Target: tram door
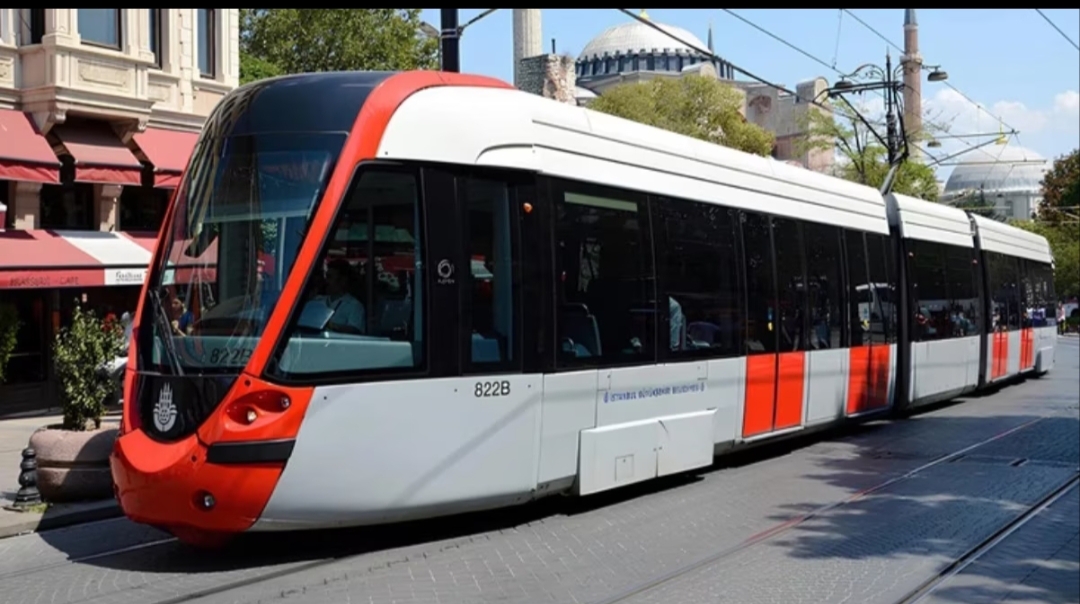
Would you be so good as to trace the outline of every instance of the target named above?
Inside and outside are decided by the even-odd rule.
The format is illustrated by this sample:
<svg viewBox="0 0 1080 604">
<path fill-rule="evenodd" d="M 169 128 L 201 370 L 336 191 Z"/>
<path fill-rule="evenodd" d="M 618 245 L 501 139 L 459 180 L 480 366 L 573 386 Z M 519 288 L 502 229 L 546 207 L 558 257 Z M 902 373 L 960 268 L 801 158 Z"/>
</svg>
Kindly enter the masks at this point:
<svg viewBox="0 0 1080 604">
<path fill-rule="evenodd" d="M 747 290 L 747 348 L 746 383 L 742 438 L 751 438 L 777 431 L 794 429 L 802 425 L 804 416 L 805 384 L 805 350 L 807 335 L 805 272 L 802 248 L 802 228 L 797 221 L 744 211 L 742 222 Z"/>
<path fill-rule="evenodd" d="M 473 492 L 494 497 L 533 490 L 539 449 L 537 427 L 539 420 L 542 386 L 539 374 L 523 374 L 525 344 L 522 337 L 523 303 L 520 219 L 523 211 L 520 205 L 521 188 L 529 185 L 514 171 L 431 168 L 425 170 L 430 306 L 431 359 L 439 374 L 448 376 L 452 387 L 440 389 L 456 415 L 444 429 L 456 431 L 458 451 L 450 452 L 447 462 L 470 467 Z"/>
</svg>

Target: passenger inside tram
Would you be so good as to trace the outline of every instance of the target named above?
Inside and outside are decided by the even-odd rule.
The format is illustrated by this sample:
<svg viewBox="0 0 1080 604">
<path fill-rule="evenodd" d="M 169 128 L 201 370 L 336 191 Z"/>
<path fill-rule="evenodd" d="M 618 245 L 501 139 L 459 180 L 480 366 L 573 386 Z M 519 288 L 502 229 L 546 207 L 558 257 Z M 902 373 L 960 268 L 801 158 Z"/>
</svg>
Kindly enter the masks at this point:
<svg viewBox="0 0 1080 604">
<path fill-rule="evenodd" d="M 348 291 L 350 280 L 351 266 L 345 259 L 335 259 L 328 264 L 325 274 L 325 294 L 317 296 L 312 302 L 324 305 L 331 313 L 326 325 L 326 330 L 361 335 L 365 333 L 365 320 L 366 316 L 363 304 Z"/>
</svg>

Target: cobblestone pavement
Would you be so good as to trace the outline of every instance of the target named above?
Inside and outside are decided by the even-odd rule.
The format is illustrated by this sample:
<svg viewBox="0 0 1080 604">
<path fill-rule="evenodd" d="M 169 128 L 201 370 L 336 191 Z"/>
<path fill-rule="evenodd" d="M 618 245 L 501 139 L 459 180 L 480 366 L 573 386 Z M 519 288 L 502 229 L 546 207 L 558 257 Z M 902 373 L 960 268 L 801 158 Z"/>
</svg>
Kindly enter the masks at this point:
<svg viewBox="0 0 1080 604">
<path fill-rule="evenodd" d="M 925 580 L 1073 474 L 1080 463 L 1080 358 L 1077 339 L 1061 339 L 1056 370 L 1047 376 L 897 422 L 878 422 L 848 434 L 729 458 L 707 472 L 583 500 L 559 499 L 513 510 L 374 529 L 291 536 L 257 536 L 236 549 L 220 553 L 192 552 L 155 530 L 119 519 L 0 541 L 0 602 L 7 604 L 99 602 L 296 603 L 350 602 L 443 603 L 521 602 L 598 603 L 703 559 L 716 559 L 631 598 L 631 602 L 837 602 L 860 603 L 889 602 Z M 1076 560 L 1075 538 L 1048 554 L 1033 550 L 999 564 L 1033 566 L 1043 570 L 1004 583 L 1019 585 L 1015 601 L 1056 602 L 1049 570 Z M 935 602 L 973 602 L 960 588 L 985 575 L 1013 576 L 983 571 L 995 559 L 988 556 L 938 589 Z M 904 475 L 935 459 L 1016 428 L 1004 437 L 910 476 Z M 1066 511 L 1067 497 L 1026 526 L 1025 532 Z M 750 547 L 739 549 L 749 539 L 787 523 L 785 529 Z M 986 581 L 973 586 L 989 597 L 1002 589 Z M 899 477 L 894 483 L 859 498 L 858 493 Z M 1026 552 L 1018 531 L 1011 549 Z"/>
<path fill-rule="evenodd" d="M 944 582 L 922 604 L 1006 604 L 1074 604 L 1080 601 L 1080 489 L 1075 488 L 958 574 Z"/>
</svg>

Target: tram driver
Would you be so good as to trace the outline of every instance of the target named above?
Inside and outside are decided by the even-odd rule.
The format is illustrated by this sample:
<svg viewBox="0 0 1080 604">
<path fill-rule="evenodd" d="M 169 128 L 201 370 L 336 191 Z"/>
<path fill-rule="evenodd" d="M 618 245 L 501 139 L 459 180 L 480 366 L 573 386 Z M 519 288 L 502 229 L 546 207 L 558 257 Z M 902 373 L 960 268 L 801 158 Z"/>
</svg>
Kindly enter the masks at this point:
<svg viewBox="0 0 1080 604">
<path fill-rule="evenodd" d="M 325 304 L 333 313 L 328 322 L 326 328 L 332 331 L 362 335 L 365 331 L 365 310 L 363 304 L 355 297 L 347 291 L 351 266 L 345 259 L 337 259 L 330 262 L 327 267 L 325 279 L 325 288 L 326 294 L 316 297 L 314 302 Z"/>
</svg>

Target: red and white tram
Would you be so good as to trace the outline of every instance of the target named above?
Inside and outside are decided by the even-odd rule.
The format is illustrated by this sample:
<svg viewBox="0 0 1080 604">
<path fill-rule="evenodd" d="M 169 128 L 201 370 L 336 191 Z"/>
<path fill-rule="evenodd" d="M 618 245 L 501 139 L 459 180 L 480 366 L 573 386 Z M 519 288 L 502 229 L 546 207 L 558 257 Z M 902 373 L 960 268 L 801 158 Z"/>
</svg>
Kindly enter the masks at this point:
<svg viewBox="0 0 1080 604">
<path fill-rule="evenodd" d="M 436 72 L 307 74 L 256 82 L 229 93 L 210 116 L 166 217 L 140 306 L 126 375 L 124 420 L 111 460 L 119 501 L 129 518 L 165 528 L 187 542 L 206 543 L 234 533 L 371 524 L 511 505 L 554 493 L 585 495 L 709 465 L 724 450 L 949 398 L 1025 372 L 1046 372 L 1053 365 L 1052 258 L 1043 238 L 943 206 L 895 195 L 884 199 L 871 188 L 528 94 L 493 79 Z"/>
</svg>

